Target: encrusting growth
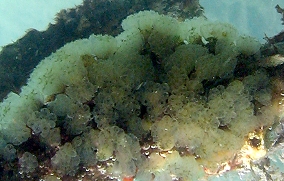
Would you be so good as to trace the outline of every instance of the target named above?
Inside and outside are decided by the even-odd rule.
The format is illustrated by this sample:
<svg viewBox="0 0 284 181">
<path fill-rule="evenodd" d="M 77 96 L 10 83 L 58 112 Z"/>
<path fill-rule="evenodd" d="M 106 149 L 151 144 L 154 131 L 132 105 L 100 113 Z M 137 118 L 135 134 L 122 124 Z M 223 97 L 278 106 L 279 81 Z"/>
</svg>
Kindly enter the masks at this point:
<svg viewBox="0 0 284 181">
<path fill-rule="evenodd" d="M 248 136 L 261 128 L 266 128 L 279 119 L 278 115 L 273 106 L 272 87 L 271 78 L 266 69 L 255 66 L 260 43 L 251 37 L 239 35 L 233 26 L 223 23 L 213 23 L 201 18 L 196 18 L 182 22 L 170 17 L 151 11 L 144 11 L 129 16 L 121 23 L 124 31 L 116 37 L 105 35 L 93 35 L 88 38 L 75 41 L 67 44 L 45 59 L 34 69 L 26 86 L 23 87 L 20 94 L 11 93 L 1 104 L 0 113 L 0 152 L 4 159 L 8 161 L 22 154 L 19 163 L 24 174 L 30 174 L 38 165 L 52 167 L 45 172 L 46 179 L 52 173 L 59 177 L 83 175 L 90 178 L 89 170 L 98 170 L 107 177 L 118 178 L 125 180 L 170 180 L 176 178 L 183 178 L 183 180 L 195 180 L 203 178 L 207 173 L 219 173 L 223 163 L 227 163 L 235 157 L 249 139 L 257 139 Z M 44 151 L 50 150 L 50 157 L 37 159 L 40 154 L 27 148 L 19 149 L 25 142 L 38 137 Z M 240 63 L 248 71 L 243 74 L 239 72 Z M 245 62 L 243 57 L 249 57 L 255 61 Z M 141 150 L 148 144 L 148 149 Z M 82 173 L 83 168 L 89 171 Z M 32 165 L 27 165 L 30 159 Z M 6 148 L 10 145 L 11 149 Z"/>
</svg>

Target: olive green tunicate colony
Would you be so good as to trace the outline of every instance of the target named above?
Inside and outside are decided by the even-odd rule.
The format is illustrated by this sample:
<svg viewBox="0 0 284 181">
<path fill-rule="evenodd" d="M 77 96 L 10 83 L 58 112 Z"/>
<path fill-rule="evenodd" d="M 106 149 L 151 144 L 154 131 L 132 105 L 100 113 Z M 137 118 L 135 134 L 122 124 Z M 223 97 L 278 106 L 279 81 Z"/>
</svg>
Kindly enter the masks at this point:
<svg viewBox="0 0 284 181">
<path fill-rule="evenodd" d="M 88 38 L 75 41 L 67 44 L 45 59 L 34 69 L 26 86 L 22 87 L 21 94 L 10 93 L 1 104 L 0 113 L 0 154 L 7 162 L 19 158 L 19 171 L 24 174 L 31 173 L 46 162 L 50 163 L 50 168 L 43 177 L 49 178 L 68 176 L 75 176 L 82 172 L 82 168 L 93 168 L 99 165 L 103 174 L 116 178 L 134 177 L 138 180 L 171 180 L 175 178 L 183 178 L 183 180 L 196 180 L 206 177 L 205 168 L 213 171 L 218 169 L 221 163 L 231 160 L 242 147 L 248 134 L 261 127 L 271 125 L 275 120 L 272 104 L 272 90 L 269 76 L 265 69 L 258 68 L 255 62 L 261 44 L 252 37 L 239 35 L 236 29 L 228 24 L 208 21 L 203 18 L 196 18 L 182 22 L 170 17 L 151 11 L 143 11 L 127 17 L 122 23 L 123 32 L 115 37 L 104 35 L 93 35 Z M 39 158 L 40 153 L 20 147 L 33 137 L 38 138 L 38 143 L 55 151 L 49 158 Z M 242 73 L 241 65 L 251 72 Z M 250 61 L 246 62 L 248 56 Z"/>
</svg>

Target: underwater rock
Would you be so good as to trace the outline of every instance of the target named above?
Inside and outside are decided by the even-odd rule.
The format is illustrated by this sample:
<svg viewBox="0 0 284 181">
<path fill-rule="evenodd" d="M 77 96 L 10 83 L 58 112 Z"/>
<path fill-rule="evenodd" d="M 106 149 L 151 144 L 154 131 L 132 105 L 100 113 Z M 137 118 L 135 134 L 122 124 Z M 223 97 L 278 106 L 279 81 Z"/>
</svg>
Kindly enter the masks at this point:
<svg viewBox="0 0 284 181">
<path fill-rule="evenodd" d="M 107 178 L 121 179 L 125 178 L 144 177 L 156 180 L 160 178 L 192 180 L 201 179 L 211 174 L 218 174 L 240 167 L 244 164 L 261 158 L 266 151 L 263 140 L 266 129 L 282 118 L 274 98 L 280 92 L 275 90 L 271 75 L 263 68 L 258 66 L 260 43 L 252 37 L 240 36 L 233 26 L 223 23 L 212 23 L 203 18 L 180 21 L 174 18 L 151 11 L 141 11 L 126 18 L 122 23 L 123 32 L 115 37 L 108 35 L 95 35 L 68 43 L 41 61 L 31 74 L 26 86 L 22 86 L 20 94 L 10 93 L 1 104 L 0 113 L 0 154 L 5 155 L 3 151 L 7 145 L 15 145 L 16 151 L 13 158 L 22 151 L 33 153 L 42 167 L 47 168 L 45 173 L 40 174 L 41 179 L 53 173 L 62 178 L 75 179 L 83 176 L 92 178 L 98 170 Z M 39 148 L 38 153 L 24 144 L 32 139 Z M 247 74 L 237 74 L 235 70 L 242 65 Z M 148 153 L 140 151 L 146 144 L 150 145 Z M 251 61 L 245 66 L 243 57 L 247 57 Z M 52 139 L 48 134 L 57 133 Z M 57 140 L 60 133 L 61 141 Z"/>
</svg>

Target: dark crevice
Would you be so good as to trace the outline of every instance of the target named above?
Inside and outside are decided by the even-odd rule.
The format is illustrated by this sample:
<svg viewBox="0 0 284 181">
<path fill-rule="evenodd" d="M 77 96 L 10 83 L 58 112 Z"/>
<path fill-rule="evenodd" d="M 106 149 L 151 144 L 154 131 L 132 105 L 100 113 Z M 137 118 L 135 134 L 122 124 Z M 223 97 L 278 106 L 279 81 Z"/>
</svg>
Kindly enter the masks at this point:
<svg viewBox="0 0 284 181">
<path fill-rule="evenodd" d="M 204 80 L 202 81 L 204 92 L 200 95 L 207 97 L 208 97 L 209 93 L 209 91 L 213 88 L 218 87 L 216 86 L 222 85 L 226 87 L 227 87 L 231 80 L 232 79 L 228 79 L 217 77 L 213 80 Z"/>
</svg>

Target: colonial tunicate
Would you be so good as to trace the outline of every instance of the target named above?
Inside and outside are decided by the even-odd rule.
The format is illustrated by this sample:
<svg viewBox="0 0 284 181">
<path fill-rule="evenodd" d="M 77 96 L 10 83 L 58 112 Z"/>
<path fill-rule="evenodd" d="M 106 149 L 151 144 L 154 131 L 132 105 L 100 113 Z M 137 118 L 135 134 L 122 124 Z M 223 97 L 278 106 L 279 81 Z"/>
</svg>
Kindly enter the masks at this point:
<svg viewBox="0 0 284 181">
<path fill-rule="evenodd" d="M 123 32 L 115 37 L 104 35 L 95 35 L 69 43 L 41 61 L 31 74 L 26 86 L 22 87 L 20 94 L 12 93 L 0 104 L 0 153 L 7 162 L 24 153 L 20 160 L 21 168 L 26 172 L 32 172 L 37 166 L 37 159 L 41 164 L 52 163 L 49 172 L 63 178 L 64 176 L 77 178 L 83 168 L 89 170 L 101 168 L 101 173 L 120 179 L 136 177 L 140 179 L 169 180 L 176 178 L 187 180 L 197 180 L 213 173 L 217 174 L 224 170 L 220 165 L 239 161 L 244 153 L 243 145 L 254 150 L 261 149 L 264 154 L 262 136 L 255 136 L 256 141 L 262 144 L 252 145 L 247 135 L 260 135 L 280 117 L 273 96 L 274 90 L 271 76 L 265 68 L 258 66 L 258 52 L 261 44 L 252 37 L 240 35 L 233 26 L 225 23 L 212 23 L 201 17 L 181 22 L 174 18 L 151 11 L 143 11 L 127 17 L 122 23 Z M 40 153 L 31 155 L 26 144 L 31 142 L 38 144 L 39 150 L 44 150 L 48 156 L 42 158 Z M 144 143 L 150 145 L 146 155 L 140 153 Z M 246 62 L 244 57 L 249 57 L 250 61 Z M 55 179 L 55 177 L 46 176 L 46 178 Z"/>
</svg>

